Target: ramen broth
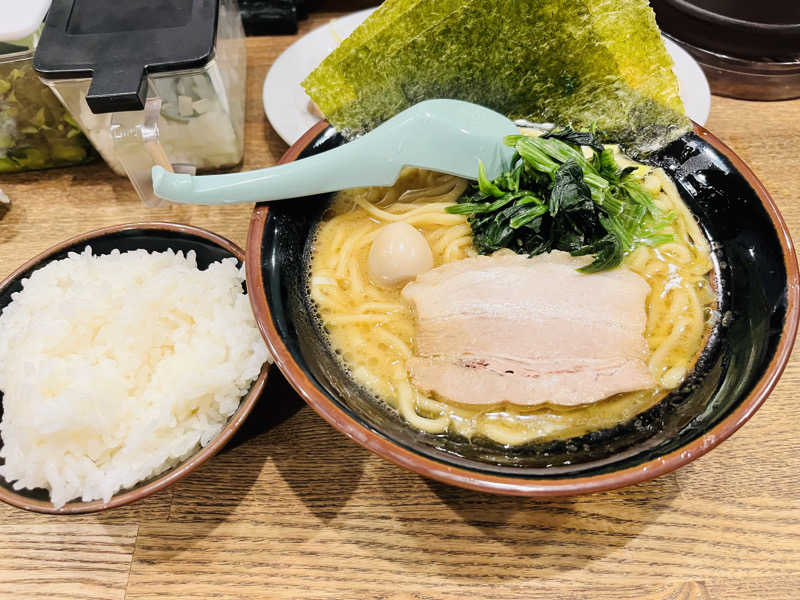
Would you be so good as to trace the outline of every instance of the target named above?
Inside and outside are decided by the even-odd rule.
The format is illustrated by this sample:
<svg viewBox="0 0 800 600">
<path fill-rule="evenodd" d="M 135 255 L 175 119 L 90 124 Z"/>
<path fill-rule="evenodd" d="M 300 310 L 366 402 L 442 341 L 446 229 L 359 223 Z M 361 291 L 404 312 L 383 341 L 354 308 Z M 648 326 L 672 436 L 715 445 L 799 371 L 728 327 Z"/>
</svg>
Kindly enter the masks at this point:
<svg viewBox="0 0 800 600">
<path fill-rule="evenodd" d="M 480 436 L 504 445 L 568 438 L 626 422 L 653 405 L 670 390 L 678 386 L 691 369 L 708 330 L 715 298 L 708 276 L 712 266 L 708 244 L 670 179 L 660 169 L 642 170 L 641 183 L 659 208 L 676 216 L 664 233 L 673 233 L 674 241 L 657 247 L 639 246 L 625 258 L 624 266 L 643 277 L 651 288 L 646 303 L 646 340 L 651 352 L 648 366 L 657 384 L 655 388 L 620 394 L 589 404 L 567 407 L 546 404 L 528 408 L 509 404 L 469 405 L 429 397 L 419 392 L 410 380 L 405 363 L 414 354 L 415 314 L 401 295 L 402 285 L 385 288 L 369 280 L 368 256 L 372 242 L 386 224 L 403 221 L 423 234 L 432 249 L 434 267 L 476 255 L 472 242 L 471 229 L 465 217 L 444 212 L 465 190 L 466 182 L 455 177 L 408 168 L 391 188 L 366 188 L 339 192 L 318 227 L 313 243 L 310 274 L 310 291 L 330 344 L 355 381 L 399 413 L 413 427 L 431 433 L 451 433 L 469 438 Z"/>
</svg>

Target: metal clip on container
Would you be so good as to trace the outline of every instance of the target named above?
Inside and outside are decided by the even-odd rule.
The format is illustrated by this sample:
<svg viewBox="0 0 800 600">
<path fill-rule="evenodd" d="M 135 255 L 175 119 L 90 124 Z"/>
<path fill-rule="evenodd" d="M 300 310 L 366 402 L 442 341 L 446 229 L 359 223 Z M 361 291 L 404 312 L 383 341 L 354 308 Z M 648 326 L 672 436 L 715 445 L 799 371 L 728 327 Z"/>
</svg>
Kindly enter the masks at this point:
<svg viewBox="0 0 800 600">
<path fill-rule="evenodd" d="M 115 173 L 128 176 L 144 203 L 151 206 L 162 202 L 152 193 L 151 168 L 157 164 L 171 171 L 188 173 L 232 167 L 242 161 L 246 59 L 244 36 L 236 0 L 135 0 L 115 4 L 106 0 L 54 0 L 32 63 L 44 82 L 52 89 Z"/>
</svg>

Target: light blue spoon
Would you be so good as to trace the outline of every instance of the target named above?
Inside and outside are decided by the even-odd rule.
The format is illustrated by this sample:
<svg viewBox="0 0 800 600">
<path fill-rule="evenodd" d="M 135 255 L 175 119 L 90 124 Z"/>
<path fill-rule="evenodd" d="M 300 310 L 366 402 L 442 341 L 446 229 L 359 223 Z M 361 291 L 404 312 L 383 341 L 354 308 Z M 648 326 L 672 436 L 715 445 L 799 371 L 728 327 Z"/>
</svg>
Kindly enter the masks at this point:
<svg viewBox="0 0 800 600">
<path fill-rule="evenodd" d="M 364 186 L 387 186 L 393 184 L 404 166 L 418 167 L 477 180 L 478 160 L 483 161 L 487 176 L 491 179 L 501 174 L 513 157 L 513 150 L 502 143 L 504 136 L 518 133 L 517 127 L 503 115 L 482 106 L 457 100 L 438 99 L 421 102 L 400 113 L 365 135 L 329 151 L 283 165 L 252 171 L 217 175 L 195 176 L 171 173 L 159 166 L 152 168 L 153 189 L 157 195 L 172 202 L 209 205 L 270 201 L 294 198 Z"/>
</svg>

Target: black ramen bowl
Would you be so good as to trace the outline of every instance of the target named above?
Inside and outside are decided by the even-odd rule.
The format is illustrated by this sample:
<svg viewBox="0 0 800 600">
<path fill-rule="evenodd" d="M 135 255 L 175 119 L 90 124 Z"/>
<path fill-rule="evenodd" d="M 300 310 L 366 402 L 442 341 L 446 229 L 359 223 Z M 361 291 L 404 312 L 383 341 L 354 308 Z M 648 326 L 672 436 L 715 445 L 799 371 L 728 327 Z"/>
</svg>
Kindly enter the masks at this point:
<svg viewBox="0 0 800 600">
<path fill-rule="evenodd" d="M 149 222 L 111 226 L 71 238 L 53 247 L 25 263 L 0 283 L 0 311 L 13 300 L 11 295 L 22 290 L 22 281 L 38 269 L 53 261 L 66 258 L 69 252 L 81 252 L 89 245 L 95 255 L 109 254 L 116 249 L 122 252 L 139 249 L 158 252 L 169 250 L 188 252 L 194 250 L 198 268 L 205 269 L 212 263 L 233 256 L 241 264 L 244 260 L 244 252 L 240 247 L 223 237 L 201 228 L 173 223 Z M 0 500 L 21 508 L 38 512 L 63 514 L 93 512 L 121 506 L 146 497 L 182 479 L 221 450 L 246 419 L 262 392 L 268 372 L 268 364 L 265 364 L 259 376 L 223 429 L 211 442 L 177 465 L 130 488 L 119 491 L 107 503 L 101 500 L 87 501 L 74 500 L 57 509 L 50 501 L 48 491 L 44 489 L 25 489 L 15 490 L 9 482 L 0 476 Z M 3 413 L 3 395 L 0 391 L 0 419 Z"/>
<path fill-rule="evenodd" d="M 257 320 L 277 365 L 302 397 L 323 417 L 349 437 L 383 457 L 419 473 L 447 483 L 490 492 L 534 496 L 572 495 L 621 487 L 666 473 L 704 454 L 738 429 L 761 405 L 780 377 L 794 343 L 798 322 L 798 266 L 790 236 L 768 192 L 741 160 L 725 145 L 699 126 L 646 161 L 666 169 L 712 244 L 715 269 L 711 277 L 718 296 L 719 319 L 693 369 L 682 385 L 648 410 L 619 425 L 570 439 L 507 448 L 491 442 L 418 432 L 353 381 L 328 346 L 315 320 L 307 283 L 310 238 L 332 196 L 328 194 L 287 202 L 256 206 L 248 237 L 247 281 Z M 323 121 L 312 129 L 285 153 L 282 163 L 316 154 L 343 143 L 343 139 Z"/>
</svg>

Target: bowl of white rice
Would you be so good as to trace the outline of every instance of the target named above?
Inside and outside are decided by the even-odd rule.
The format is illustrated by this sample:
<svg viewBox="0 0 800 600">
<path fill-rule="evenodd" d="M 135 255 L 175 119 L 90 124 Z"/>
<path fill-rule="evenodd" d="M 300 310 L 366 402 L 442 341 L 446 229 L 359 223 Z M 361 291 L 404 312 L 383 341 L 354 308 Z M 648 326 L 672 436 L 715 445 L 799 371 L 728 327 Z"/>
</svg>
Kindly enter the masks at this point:
<svg viewBox="0 0 800 600">
<path fill-rule="evenodd" d="M 187 475 L 218 452 L 242 424 L 262 392 L 271 358 L 255 323 L 244 283 L 243 250 L 223 237 L 197 227 L 168 223 L 135 223 L 106 228 L 69 239 L 25 263 L 0 283 L 0 500 L 27 510 L 52 513 L 73 513 L 97 511 L 123 505 L 155 493 Z"/>
</svg>

